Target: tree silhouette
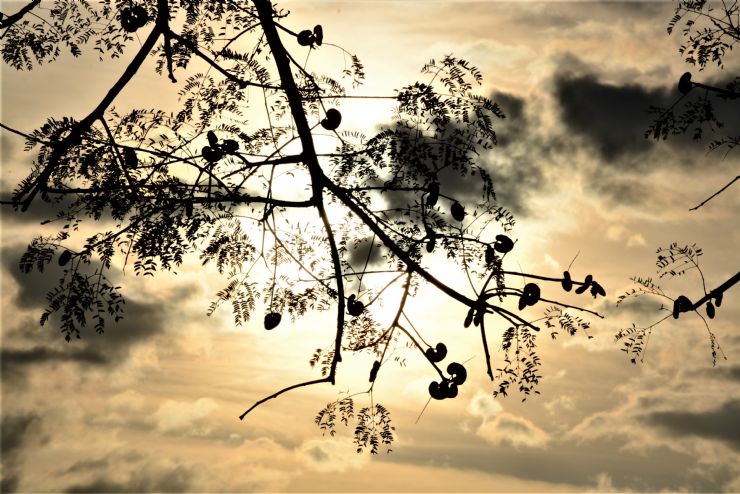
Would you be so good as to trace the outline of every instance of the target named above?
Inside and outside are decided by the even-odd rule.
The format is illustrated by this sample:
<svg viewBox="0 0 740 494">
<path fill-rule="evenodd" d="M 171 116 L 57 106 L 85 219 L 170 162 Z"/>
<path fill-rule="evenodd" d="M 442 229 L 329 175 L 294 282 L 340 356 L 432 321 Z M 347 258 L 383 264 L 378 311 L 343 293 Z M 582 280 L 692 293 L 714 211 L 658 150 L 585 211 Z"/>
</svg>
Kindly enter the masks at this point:
<svg viewBox="0 0 740 494">
<path fill-rule="evenodd" d="M 713 289 L 709 289 L 698 260 L 704 252 L 694 244 L 681 246 L 675 243 L 667 247 L 658 249 L 656 264 L 660 278 L 680 277 L 689 272 L 698 274 L 703 294 L 695 302 L 685 295 L 671 297 L 649 277 L 633 277 L 636 286 L 619 296 L 617 305 L 630 298 L 647 295 L 657 297 L 667 303 L 659 308 L 669 314 L 646 327 L 633 326 L 618 331 L 615 341 L 622 341 L 622 350 L 627 353 L 632 363 L 642 360 L 653 328 L 672 317 L 677 320 L 683 312 L 693 312 L 701 319 L 708 332 L 713 365 L 719 357 L 726 358 L 707 321 L 699 311 L 703 309 L 708 319 L 713 319 L 722 303 L 724 292 L 740 281 L 740 271 L 733 275 Z M 696 82 L 690 72 L 686 72 L 678 79 L 677 90 L 678 94 L 672 105 L 667 108 L 653 106 L 648 111 L 656 117 L 645 133 L 645 137 L 663 141 L 669 137 L 690 133 L 695 141 L 700 141 L 707 132 L 715 136 L 708 146 L 709 151 L 725 150 L 729 154 L 740 142 L 740 134 L 735 134 L 739 129 L 726 129 L 718 114 L 717 105 L 731 115 L 740 111 L 740 76 L 736 76 L 721 85 Z M 670 36 L 680 25 L 680 31 L 685 40 L 678 50 L 686 62 L 703 70 L 712 63 L 724 69 L 724 59 L 734 44 L 740 40 L 740 3 L 721 1 L 721 7 L 706 0 L 678 0 L 673 17 L 669 21 L 667 31 Z M 727 190 L 739 179 L 739 174 L 717 191 L 689 210 L 694 212 Z"/>
<path fill-rule="evenodd" d="M 34 238 L 19 263 L 25 273 L 58 263 L 64 273 L 50 292 L 40 324 L 55 321 L 68 342 L 78 338 L 87 324 L 102 334 L 107 323 L 123 317 L 123 295 L 107 273 L 131 264 L 136 275 L 149 276 L 181 266 L 188 254 L 197 253 L 203 264 L 214 264 L 227 281 L 206 311 L 210 315 L 222 305 L 231 306 L 235 325 L 245 325 L 261 311 L 265 330 L 277 330 L 286 315 L 295 320 L 311 311 L 333 311 L 336 317 L 332 345 L 318 348 L 309 361 L 321 375 L 283 388 L 247 407 L 241 419 L 256 407 L 291 390 L 320 383 L 333 383 L 347 354 L 371 353 L 376 359 L 369 372 L 369 406 L 355 408 L 352 395 L 343 395 L 320 411 L 315 420 L 323 432 L 334 433 L 337 421 L 354 425 L 354 440 L 359 452 L 390 445 L 394 438 L 389 411 L 372 398 L 373 387 L 395 345 L 411 345 L 430 366 L 430 399 L 454 398 L 468 375 L 463 364 L 446 361 L 448 346 L 443 342 L 428 342 L 403 309 L 422 284 L 431 285 L 468 310 L 462 327 L 477 326 L 494 394 L 507 394 L 513 384 L 527 398 L 540 380 L 537 334 L 544 325 L 554 339 L 561 330 L 572 335 L 590 325 L 573 311 L 595 312 L 546 297 L 542 286 L 596 297 L 606 292 L 593 276 L 547 275 L 505 270 L 506 254 L 514 249 L 513 216 L 495 200 L 494 182 L 478 157 L 496 144 L 494 121 L 505 117 L 498 104 L 472 91 L 483 80 L 480 72 L 466 61 L 450 56 L 423 65 L 423 80 L 401 88 L 390 98 L 397 103 L 391 120 L 370 137 L 343 128 L 339 105 L 348 95 L 344 84 L 359 85 L 365 76 L 358 58 L 333 43 L 321 26 L 293 28 L 268 0 L 246 2 L 211 0 L 106 1 L 99 5 L 58 1 L 52 10 L 36 13 L 37 0 L 1 20 L 3 61 L 19 71 L 56 60 L 65 46 L 75 57 L 89 44 L 103 57 L 128 56 L 133 35 L 143 38 L 126 68 L 98 105 L 82 119 L 50 117 L 42 127 L 27 133 L 2 123 L 3 128 L 25 138 L 27 147 L 37 153 L 32 169 L 5 203 L 22 212 L 42 200 L 59 211 L 48 223 L 60 223 L 58 234 Z M 178 110 L 142 109 L 121 112 L 112 105 L 149 56 L 156 59 L 156 71 L 177 84 L 180 98 Z M 337 76 L 312 73 L 308 62 L 314 50 L 333 50 L 345 63 Z M 490 360 L 490 329 L 501 328 L 502 363 Z M 382 300 L 394 310 L 389 322 L 372 308 Z M 449 273 L 462 273 L 470 286 L 458 287 Z M 544 314 L 533 319 L 528 306 L 546 307 Z M 391 300 L 386 289 L 400 285 L 402 295 Z M 199 73 L 191 68 L 196 60 L 209 67 Z M 97 233 L 85 235 L 83 225 L 92 224 Z"/>
</svg>

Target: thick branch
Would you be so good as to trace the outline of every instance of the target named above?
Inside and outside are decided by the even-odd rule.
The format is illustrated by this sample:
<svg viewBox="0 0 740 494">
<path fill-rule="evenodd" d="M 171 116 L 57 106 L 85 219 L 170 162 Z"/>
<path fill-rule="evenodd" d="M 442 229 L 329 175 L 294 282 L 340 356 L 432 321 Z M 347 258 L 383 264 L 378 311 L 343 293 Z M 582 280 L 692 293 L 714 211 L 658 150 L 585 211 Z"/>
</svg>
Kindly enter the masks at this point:
<svg viewBox="0 0 740 494">
<path fill-rule="evenodd" d="M 33 0 L 13 15 L 8 16 L 0 21 L 0 29 L 4 29 L 10 27 L 20 20 L 25 14 L 29 12 L 39 4 L 41 0 Z"/>
<path fill-rule="evenodd" d="M 318 211 L 327 234 L 337 288 L 338 301 L 337 316 L 337 325 L 335 341 L 335 350 L 328 378 L 333 385 L 337 365 L 341 360 L 341 342 L 344 326 L 345 299 L 341 267 L 338 250 L 322 200 L 324 176 L 319 164 L 311 132 L 301 100 L 301 96 L 293 76 L 290 66 L 290 59 L 277 31 L 272 17 L 273 9 L 271 3 L 267 0 L 254 0 L 258 14 L 267 42 L 276 64 L 280 78 L 281 86 L 286 94 L 302 147 L 302 155 L 311 175 L 312 193 L 312 198 Z"/>
<path fill-rule="evenodd" d="M 708 302 L 714 298 L 718 296 L 722 296 L 722 294 L 740 281 L 740 272 L 738 272 L 719 286 L 711 291 L 703 297 L 693 304 L 693 306 L 688 310 L 695 310 L 701 307 L 704 303 Z"/>
</svg>

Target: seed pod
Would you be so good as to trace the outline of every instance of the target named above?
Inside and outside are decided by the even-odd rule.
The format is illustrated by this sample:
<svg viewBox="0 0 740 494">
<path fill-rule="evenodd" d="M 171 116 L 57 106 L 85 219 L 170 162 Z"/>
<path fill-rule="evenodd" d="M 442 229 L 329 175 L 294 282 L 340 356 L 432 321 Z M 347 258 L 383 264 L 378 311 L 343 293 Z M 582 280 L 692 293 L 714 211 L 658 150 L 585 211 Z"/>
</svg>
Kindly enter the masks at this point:
<svg viewBox="0 0 740 494">
<path fill-rule="evenodd" d="M 563 276 L 563 280 L 561 281 L 561 285 L 564 290 L 564 291 L 569 292 L 571 291 L 573 287 L 573 283 L 569 272 L 568 271 L 564 271 Z"/>
<path fill-rule="evenodd" d="M 428 388 L 429 393 L 432 398 L 438 400 L 444 400 L 447 396 L 446 387 L 435 381 L 432 381 Z"/>
<path fill-rule="evenodd" d="M 478 309 L 480 310 L 477 310 L 473 319 L 473 325 L 477 327 L 481 325 L 483 321 L 483 318 L 485 314 L 485 312 L 486 311 Z"/>
<path fill-rule="evenodd" d="M 458 394 L 458 388 L 456 384 L 452 382 L 446 382 L 443 388 L 445 392 L 445 397 L 448 398 L 455 398 Z"/>
<path fill-rule="evenodd" d="M 437 203 L 439 196 L 439 183 L 433 182 L 429 184 L 427 191 L 428 193 L 426 200 L 427 207 L 433 207 Z"/>
<path fill-rule="evenodd" d="M 223 141 L 221 147 L 222 151 L 227 154 L 233 154 L 237 152 L 239 148 L 239 145 L 237 141 L 232 139 L 227 139 Z"/>
<path fill-rule="evenodd" d="M 374 382 L 376 379 L 380 366 L 380 361 L 376 360 L 373 365 L 371 369 L 369 378 L 369 382 Z"/>
<path fill-rule="evenodd" d="M 721 305 L 723 297 L 723 292 L 718 292 L 714 297 L 716 307 L 721 307 Z"/>
<path fill-rule="evenodd" d="M 61 266 L 65 266 L 71 260 L 72 254 L 69 250 L 66 250 L 59 256 L 58 263 Z"/>
<path fill-rule="evenodd" d="M 207 138 L 210 146 L 214 148 L 218 148 L 218 139 L 215 133 L 214 132 L 209 130 L 207 133 Z"/>
<path fill-rule="evenodd" d="M 131 10 L 132 23 L 136 26 L 136 30 L 142 27 L 149 21 L 149 15 L 147 10 L 143 6 L 139 5 L 135 5 Z"/>
<path fill-rule="evenodd" d="M 586 277 L 583 284 L 575 290 L 576 295 L 577 294 L 581 294 L 588 290 L 593 280 L 592 274 L 591 276 L 590 274 L 586 276 Z"/>
<path fill-rule="evenodd" d="M 590 291 L 594 298 L 597 298 L 598 295 L 605 296 L 606 296 L 606 293 L 604 289 L 600 284 L 595 281 L 591 282 L 591 287 Z"/>
<path fill-rule="evenodd" d="M 681 94 L 686 94 L 693 89 L 693 84 L 691 81 L 692 76 L 690 72 L 685 72 L 680 78 L 678 84 L 678 89 Z"/>
<path fill-rule="evenodd" d="M 271 330 L 275 328 L 280 324 L 281 320 L 281 314 L 274 312 L 272 312 L 265 315 L 264 320 L 264 326 L 266 330 Z"/>
<path fill-rule="evenodd" d="M 315 43 L 317 46 L 321 46 L 323 41 L 323 29 L 321 25 L 317 25 L 314 27 L 313 34 Z"/>
<path fill-rule="evenodd" d="M 326 113 L 325 117 L 320 123 L 323 128 L 327 130 L 332 131 L 336 130 L 339 126 L 341 122 L 342 118 L 341 113 L 337 110 L 331 107 Z"/>
<path fill-rule="evenodd" d="M 131 8 L 126 7 L 121 10 L 120 19 L 121 27 L 127 32 L 131 33 L 136 31 L 139 27 L 136 23 L 132 15 Z"/>
<path fill-rule="evenodd" d="M 520 299 L 524 299 L 526 305 L 531 306 L 535 305 L 539 301 L 541 293 L 540 289 L 538 285 L 534 283 L 529 283 L 524 286 L 522 295 Z"/>
<path fill-rule="evenodd" d="M 431 236 L 430 234 L 426 244 L 426 249 L 428 253 L 430 253 L 434 250 L 436 243 L 436 235 L 433 234 L 433 231 Z"/>
<path fill-rule="evenodd" d="M 364 310 L 365 307 L 362 301 L 354 301 L 351 303 L 348 302 L 348 310 L 349 314 L 356 317 L 360 315 Z"/>
<path fill-rule="evenodd" d="M 463 221 L 465 214 L 464 207 L 458 202 L 456 201 L 452 204 L 451 209 L 451 213 L 454 219 L 458 221 Z"/>
<path fill-rule="evenodd" d="M 314 34 L 309 30 L 302 30 L 297 36 L 297 40 L 300 46 L 309 46 L 313 44 L 314 40 Z"/>
<path fill-rule="evenodd" d="M 674 319 L 678 319 L 680 312 L 686 312 L 691 310 L 693 305 L 690 300 L 686 296 L 680 295 L 674 302 L 672 314 Z"/>
<path fill-rule="evenodd" d="M 205 160 L 211 163 L 216 163 L 222 158 L 223 154 L 219 148 L 215 148 L 208 146 L 202 147 L 202 155 Z"/>
<path fill-rule="evenodd" d="M 494 244 L 494 249 L 498 252 L 504 254 L 510 252 L 513 248 L 514 244 L 512 240 L 508 236 L 504 235 L 496 235 L 496 240 Z"/>
<path fill-rule="evenodd" d="M 715 308 L 711 301 L 707 302 L 706 309 L 706 313 L 709 318 L 712 319 L 715 317 Z"/>
<path fill-rule="evenodd" d="M 472 307 L 468 312 L 464 321 L 464 327 L 467 328 L 471 325 L 475 311 Z"/>
<path fill-rule="evenodd" d="M 135 168 L 138 164 L 138 159 L 137 154 L 135 150 L 131 148 L 124 148 L 123 153 L 125 167 L 129 169 Z"/>
<path fill-rule="evenodd" d="M 486 247 L 485 256 L 485 261 L 487 264 L 491 264 L 495 259 L 495 251 L 493 247 L 489 245 Z"/>
<path fill-rule="evenodd" d="M 466 380 L 467 376 L 467 372 L 465 368 L 462 364 L 455 362 L 448 364 L 447 370 L 448 374 L 450 374 L 452 382 L 458 385 L 462 385 Z"/>
</svg>

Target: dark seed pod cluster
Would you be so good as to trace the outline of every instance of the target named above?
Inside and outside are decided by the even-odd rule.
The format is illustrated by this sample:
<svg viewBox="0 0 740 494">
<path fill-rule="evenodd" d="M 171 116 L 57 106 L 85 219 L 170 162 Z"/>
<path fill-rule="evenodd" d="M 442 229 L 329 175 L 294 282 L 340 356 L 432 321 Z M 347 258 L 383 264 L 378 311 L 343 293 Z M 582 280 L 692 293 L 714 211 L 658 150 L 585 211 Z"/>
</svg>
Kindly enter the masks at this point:
<svg viewBox="0 0 740 494">
<path fill-rule="evenodd" d="M 442 382 L 432 381 L 430 384 L 428 389 L 431 397 L 437 400 L 441 400 L 449 398 L 455 398 L 458 394 L 458 386 L 462 385 L 466 381 L 467 375 L 467 371 L 463 365 L 455 362 L 448 364 L 447 371 L 450 376 L 449 378 L 443 378 Z"/>
<path fill-rule="evenodd" d="M 125 31 L 131 33 L 135 32 L 149 22 L 149 16 L 147 11 L 142 5 L 134 5 L 131 7 L 126 7 L 121 10 L 120 18 L 121 26 Z"/>
<path fill-rule="evenodd" d="M 211 163 L 216 163 L 226 154 L 233 154 L 237 152 L 239 148 L 238 142 L 232 139 L 227 139 L 220 143 L 219 144 L 218 139 L 213 131 L 208 131 L 207 136 L 210 145 L 202 147 L 202 155 L 205 160 Z"/>
</svg>

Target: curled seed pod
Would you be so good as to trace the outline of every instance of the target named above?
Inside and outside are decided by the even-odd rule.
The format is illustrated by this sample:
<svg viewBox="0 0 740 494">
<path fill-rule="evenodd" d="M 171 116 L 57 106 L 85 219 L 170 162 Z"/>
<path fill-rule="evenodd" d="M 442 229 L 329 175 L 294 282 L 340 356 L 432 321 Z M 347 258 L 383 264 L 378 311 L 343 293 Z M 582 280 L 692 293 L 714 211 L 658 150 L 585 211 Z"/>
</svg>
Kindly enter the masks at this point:
<svg viewBox="0 0 740 494">
<path fill-rule="evenodd" d="M 693 84 L 691 81 L 692 76 L 690 72 L 685 72 L 680 78 L 678 84 L 678 89 L 681 94 L 688 94 L 693 88 Z"/>
<path fill-rule="evenodd" d="M 433 207 L 437 203 L 439 196 L 439 183 L 433 182 L 429 184 L 427 191 L 428 193 L 426 200 L 427 207 Z"/>
<path fill-rule="evenodd" d="M 436 348 L 436 354 L 438 359 L 437 362 L 444 360 L 444 359 L 447 355 L 447 348 L 445 344 L 441 342 L 436 345 L 435 350 Z"/>
<path fill-rule="evenodd" d="M 455 362 L 448 364 L 447 370 L 448 374 L 450 374 L 452 382 L 458 385 L 462 385 L 466 380 L 467 376 L 467 372 L 465 368 L 462 364 Z"/>
<path fill-rule="evenodd" d="M 342 119 L 341 113 L 337 110 L 333 108 L 329 108 L 326 112 L 325 118 L 321 120 L 320 124 L 325 130 L 333 131 L 337 129 L 341 123 Z"/>
<path fill-rule="evenodd" d="M 280 324 L 281 320 L 281 313 L 272 312 L 265 315 L 264 320 L 264 326 L 266 330 L 271 330 L 275 328 Z"/>
<path fill-rule="evenodd" d="M 429 386 L 428 389 L 430 395 L 433 399 L 440 400 L 447 398 L 446 386 L 442 385 L 442 384 L 435 381 L 432 381 Z"/>
<path fill-rule="evenodd" d="M 369 378 L 369 382 L 374 382 L 376 379 L 380 366 L 380 361 L 376 360 L 373 364 L 372 368 L 371 369 Z"/>
<path fill-rule="evenodd" d="M 467 328 L 470 326 L 473 320 L 474 315 L 475 311 L 472 307 L 468 312 L 464 321 L 464 327 Z"/>
<path fill-rule="evenodd" d="M 495 239 L 494 248 L 497 252 L 504 254 L 510 252 L 513 248 L 514 244 L 512 240 L 508 236 L 504 235 L 496 235 Z"/>
<path fill-rule="evenodd" d="M 454 219 L 458 221 L 463 221 L 464 218 L 466 213 L 465 212 L 464 207 L 458 202 L 456 201 L 452 204 L 451 209 L 451 213 Z"/>
<path fill-rule="evenodd" d="M 712 303 L 711 301 L 706 303 L 706 313 L 708 317 L 708 318 L 713 319 L 715 316 L 715 307 Z"/>
<path fill-rule="evenodd" d="M 361 315 L 364 310 L 365 307 L 362 301 L 353 301 L 352 304 L 348 303 L 348 310 L 349 314 L 356 317 L 360 315 Z"/>
<path fill-rule="evenodd" d="M 564 291 L 569 292 L 573 289 L 573 284 L 569 271 L 564 271 L 563 276 L 563 280 L 561 281 L 561 285 Z"/>
<path fill-rule="evenodd" d="M 311 46 L 315 40 L 314 35 L 310 30 L 302 30 L 297 36 L 297 40 L 300 46 Z"/>
<path fill-rule="evenodd" d="M 58 264 L 61 266 L 65 266 L 71 260 L 72 254 L 69 250 L 65 250 L 59 257 L 58 260 Z"/>
<path fill-rule="evenodd" d="M 321 25 L 316 25 L 313 30 L 314 41 L 317 46 L 321 46 L 323 41 L 323 29 Z"/>
<path fill-rule="evenodd" d="M 522 296 L 521 298 L 523 298 L 528 306 L 533 306 L 539 301 L 541 293 L 540 289 L 538 285 L 534 283 L 529 283 L 524 286 Z"/>
<path fill-rule="evenodd" d="M 215 163 L 219 161 L 223 156 L 223 154 L 219 148 L 215 148 L 208 146 L 202 147 L 202 155 L 205 160 L 211 163 Z"/>
<path fill-rule="evenodd" d="M 455 383 L 451 382 L 446 382 L 443 386 L 443 388 L 445 392 L 445 397 L 450 399 L 455 398 L 458 394 L 458 387 Z"/>
</svg>

